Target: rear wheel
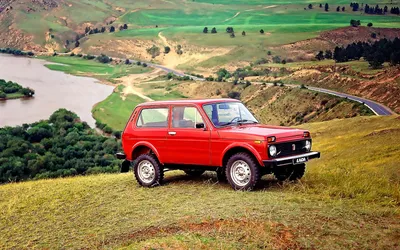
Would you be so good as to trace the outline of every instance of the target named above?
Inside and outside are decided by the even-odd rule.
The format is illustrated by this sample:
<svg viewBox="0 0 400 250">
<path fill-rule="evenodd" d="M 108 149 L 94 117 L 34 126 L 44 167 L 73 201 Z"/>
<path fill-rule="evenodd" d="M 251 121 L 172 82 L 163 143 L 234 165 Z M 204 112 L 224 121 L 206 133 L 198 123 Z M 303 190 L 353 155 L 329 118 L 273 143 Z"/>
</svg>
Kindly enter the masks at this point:
<svg viewBox="0 0 400 250">
<path fill-rule="evenodd" d="M 185 173 L 190 176 L 197 177 L 202 175 L 205 171 L 205 170 L 189 169 L 188 170 L 184 170 Z"/>
<path fill-rule="evenodd" d="M 280 181 L 284 181 L 288 180 L 292 181 L 301 179 L 304 176 L 305 172 L 305 164 L 300 164 L 296 165 L 292 165 L 285 167 L 280 168 L 278 167 L 274 170 L 274 174 L 276 178 Z"/>
<path fill-rule="evenodd" d="M 232 156 L 228 161 L 226 167 L 226 176 L 228 181 L 232 187 L 236 190 L 244 190 L 248 191 L 253 190 L 255 186 L 259 183 L 260 177 L 260 170 L 258 165 L 252 156 L 247 153 L 237 153 Z"/>
<path fill-rule="evenodd" d="M 149 154 L 142 154 L 135 160 L 134 167 L 134 174 L 137 181 L 141 186 L 150 187 L 156 186 L 161 184 L 163 177 L 163 169 L 157 158 L 153 155 Z"/>
</svg>

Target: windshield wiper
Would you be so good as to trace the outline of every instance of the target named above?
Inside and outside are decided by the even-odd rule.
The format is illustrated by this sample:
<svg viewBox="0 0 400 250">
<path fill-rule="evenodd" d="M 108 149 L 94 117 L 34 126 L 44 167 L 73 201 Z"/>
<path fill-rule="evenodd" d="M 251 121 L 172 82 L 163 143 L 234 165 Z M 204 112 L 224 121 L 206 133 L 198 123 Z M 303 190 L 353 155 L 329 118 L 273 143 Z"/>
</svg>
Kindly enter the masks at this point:
<svg viewBox="0 0 400 250">
<path fill-rule="evenodd" d="M 242 120 L 238 120 L 237 123 L 239 124 L 248 123 L 255 124 L 259 122 L 257 122 L 252 120 L 248 120 L 244 119 Z"/>
<path fill-rule="evenodd" d="M 239 125 L 247 123 L 255 124 L 257 123 L 258 125 L 258 122 L 252 120 L 248 120 L 244 119 L 242 120 L 238 120 L 234 122 L 227 122 L 223 124 L 219 125 L 222 127 L 223 126 L 228 126 L 234 124 L 239 124 Z"/>
</svg>

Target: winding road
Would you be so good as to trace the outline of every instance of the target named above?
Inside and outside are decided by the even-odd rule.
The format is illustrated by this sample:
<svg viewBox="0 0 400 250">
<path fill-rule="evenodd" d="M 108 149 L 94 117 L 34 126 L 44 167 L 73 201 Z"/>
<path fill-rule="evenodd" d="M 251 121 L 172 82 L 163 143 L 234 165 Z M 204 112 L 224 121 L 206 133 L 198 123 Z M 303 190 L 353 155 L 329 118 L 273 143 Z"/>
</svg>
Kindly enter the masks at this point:
<svg viewBox="0 0 400 250">
<path fill-rule="evenodd" d="M 365 98 L 359 97 L 344 93 L 338 92 L 331 90 L 317 87 L 305 86 L 310 90 L 340 97 L 344 98 L 361 103 L 367 106 L 374 114 L 378 116 L 391 115 L 396 114 L 392 110 L 384 105 Z M 204 81 L 206 79 L 186 74 L 183 73 L 174 69 L 168 68 L 159 64 L 149 63 L 146 62 L 148 66 L 153 68 L 160 69 L 168 73 L 172 73 L 176 75 L 181 77 L 188 76 L 192 79 L 196 81 Z M 301 87 L 298 85 L 288 84 L 284 86 L 295 87 Z M 131 63 L 136 63 L 138 60 L 130 60 Z M 60 53 L 60 55 L 69 55 L 69 53 Z M 112 58 L 115 59 L 124 60 L 126 59 L 120 58 Z M 260 82 L 256 84 L 261 84 Z M 268 84 L 273 84 L 272 82 Z"/>
</svg>

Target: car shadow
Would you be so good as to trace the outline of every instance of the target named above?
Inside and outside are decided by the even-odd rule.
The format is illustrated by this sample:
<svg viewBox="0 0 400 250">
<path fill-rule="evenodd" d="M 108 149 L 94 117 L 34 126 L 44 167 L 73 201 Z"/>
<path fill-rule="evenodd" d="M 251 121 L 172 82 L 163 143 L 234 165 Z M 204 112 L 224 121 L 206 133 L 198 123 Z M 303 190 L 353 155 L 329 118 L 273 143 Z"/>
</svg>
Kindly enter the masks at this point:
<svg viewBox="0 0 400 250">
<path fill-rule="evenodd" d="M 211 171 L 207 171 L 202 175 L 197 177 L 186 175 L 183 171 L 177 170 L 175 171 L 171 171 L 172 175 L 170 174 L 166 175 L 163 181 L 163 185 L 173 185 L 174 183 L 187 184 L 187 185 L 194 184 L 209 184 L 217 186 L 215 187 L 228 188 L 232 188 L 227 181 L 223 182 L 219 181 L 215 172 Z M 284 183 L 275 179 L 272 175 L 264 175 L 261 180 L 259 184 L 255 190 L 262 190 L 267 189 L 272 190 L 276 189 L 280 190 L 284 188 Z"/>
</svg>

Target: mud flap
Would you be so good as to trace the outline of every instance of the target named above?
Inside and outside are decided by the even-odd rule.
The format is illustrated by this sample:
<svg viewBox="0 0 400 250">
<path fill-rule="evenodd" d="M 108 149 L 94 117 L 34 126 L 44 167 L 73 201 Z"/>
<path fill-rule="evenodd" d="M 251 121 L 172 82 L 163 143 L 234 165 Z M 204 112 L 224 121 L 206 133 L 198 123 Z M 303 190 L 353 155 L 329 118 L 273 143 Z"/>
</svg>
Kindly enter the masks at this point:
<svg viewBox="0 0 400 250">
<path fill-rule="evenodd" d="M 129 172 L 131 164 L 131 162 L 127 160 L 125 160 L 122 162 L 121 169 L 121 173 L 124 173 Z"/>
</svg>

